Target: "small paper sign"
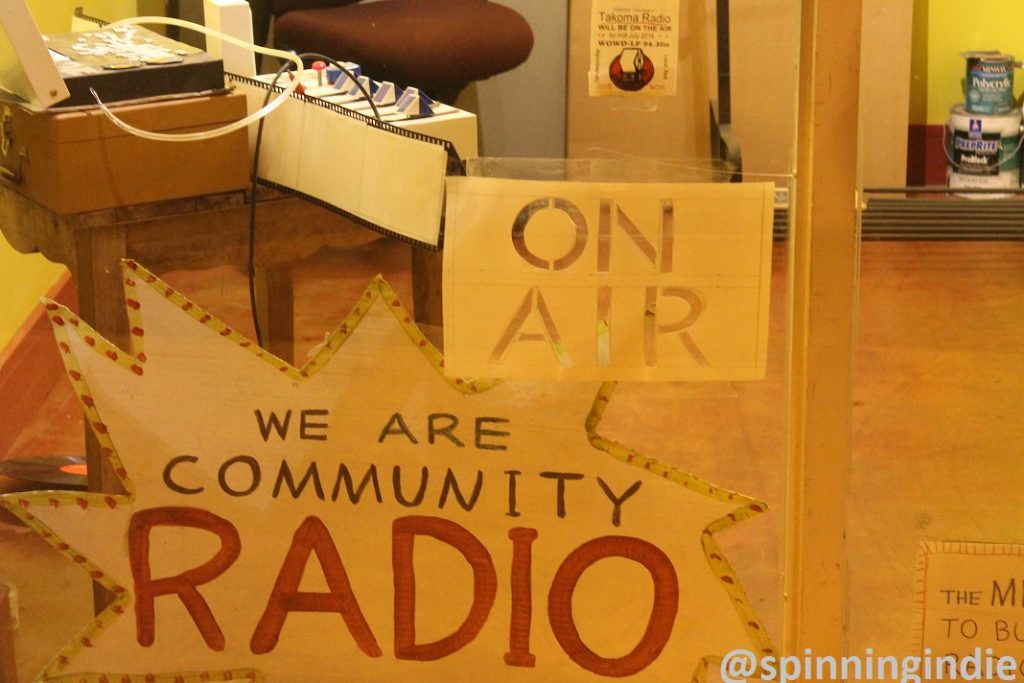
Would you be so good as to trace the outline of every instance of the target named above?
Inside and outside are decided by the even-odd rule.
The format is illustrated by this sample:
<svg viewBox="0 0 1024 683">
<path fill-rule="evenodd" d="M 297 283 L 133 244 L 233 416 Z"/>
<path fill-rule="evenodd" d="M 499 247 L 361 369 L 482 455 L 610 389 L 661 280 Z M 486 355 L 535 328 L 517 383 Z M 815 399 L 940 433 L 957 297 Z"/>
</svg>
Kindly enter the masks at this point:
<svg viewBox="0 0 1024 683">
<path fill-rule="evenodd" d="M 619 95 L 668 96 L 676 94 L 679 29 L 679 3 L 675 0 L 593 0 L 592 7 L 589 91 L 591 96 Z"/>
<path fill-rule="evenodd" d="M 769 183 L 618 183 L 527 181 L 477 177 L 449 178 L 447 216 L 450 229 L 444 251 L 444 329 L 448 371 L 456 375 L 540 379 L 691 381 L 761 379 L 766 371 L 774 187 Z"/>
<path fill-rule="evenodd" d="M 961 673 L 970 673 L 973 666 L 983 679 L 991 678 L 992 662 L 1001 657 L 1012 657 L 1018 664 L 1024 662 L 1024 545 L 962 542 L 924 542 L 919 553 L 915 629 L 921 652 L 936 657 L 951 657 L 957 662 L 968 659 Z M 1014 670 L 1016 676 L 1024 675 L 1024 671 Z"/>
</svg>

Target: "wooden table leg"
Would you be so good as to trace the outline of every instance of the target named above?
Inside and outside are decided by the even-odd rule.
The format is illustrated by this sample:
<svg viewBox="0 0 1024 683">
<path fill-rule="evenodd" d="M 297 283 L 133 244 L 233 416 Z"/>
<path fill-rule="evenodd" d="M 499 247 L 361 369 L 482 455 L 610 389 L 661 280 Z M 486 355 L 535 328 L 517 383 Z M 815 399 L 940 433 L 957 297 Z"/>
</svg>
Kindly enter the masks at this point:
<svg viewBox="0 0 1024 683">
<path fill-rule="evenodd" d="M 83 319 L 108 340 L 122 349 L 128 349 L 128 326 L 120 262 L 126 255 L 125 231 L 123 226 L 113 225 L 78 230 L 75 235 L 75 261 L 72 272 L 78 288 L 80 313 Z M 110 464 L 101 456 L 99 445 L 88 425 L 86 431 L 86 452 L 89 490 L 100 492 L 123 492 Z"/>
<path fill-rule="evenodd" d="M 81 317 L 106 339 L 122 349 L 128 349 L 128 324 L 120 262 L 126 255 L 125 230 L 123 226 L 114 225 L 78 230 L 75 234 L 75 260 L 73 274 L 77 284 Z M 110 463 L 102 456 L 101 447 L 91 428 L 86 424 L 85 437 L 87 471 L 89 491 L 119 493 L 124 491 Z M 113 594 L 94 582 L 94 606 L 97 614 L 113 601 Z"/>
<path fill-rule="evenodd" d="M 265 266 L 257 266 L 255 274 L 257 306 L 257 314 L 265 347 L 278 357 L 289 363 L 295 364 L 294 323 L 294 286 L 291 265 L 269 267 Z"/>
<path fill-rule="evenodd" d="M 413 288 L 413 301 L 414 317 L 416 322 L 431 325 L 442 326 L 443 321 L 442 308 L 442 253 L 413 247 L 411 257 L 411 268 Z"/>
<path fill-rule="evenodd" d="M 14 649 L 14 629 L 15 617 L 10 596 L 10 587 L 6 584 L 0 582 L 0 683 L 18 683 Z"/>
</svg>

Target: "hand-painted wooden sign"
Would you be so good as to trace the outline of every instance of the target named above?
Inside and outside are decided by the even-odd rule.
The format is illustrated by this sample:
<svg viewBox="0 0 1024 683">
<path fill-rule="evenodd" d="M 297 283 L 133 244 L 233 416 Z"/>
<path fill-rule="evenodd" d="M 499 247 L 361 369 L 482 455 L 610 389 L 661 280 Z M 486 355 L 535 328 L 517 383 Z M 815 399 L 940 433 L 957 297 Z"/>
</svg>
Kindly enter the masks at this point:
<svg viewBox="0 0 1024 683">
<path fill-rule="evenodd" d="M 766 366 L 774 190 L 770 183 L 673 184 L 524 181 L 490 178 L 449 178 L 444 278 L 444 337 L 449 372 L 456 375 L 538 379 L 627 380 L 739 380 L 763 378 Z"/>
<path fill-rule="evenodd" d="M 921 654 L 943 659 L 935 662 L 931 679 L 950 678 L 951 665 L 958 677 L 969 680 L 1011 680 L 1024 674 L 1024 560 L 1024 545 L 1014 544 L 958 542 L 922 542 L 918 558 L 915 629 Z"/>
<path fill-rule="evenodd" d="M 632 676 L 644 681 L 701 678 L 717 657 L 738 646 L 770 653 L 772 647 L 715 537 L 717 532 L 764 511 L 764 503 L 714 486 L 604 438 L 597 431 L 613 385 L 451 379 L 443 376 L 444 359 L 420 333 L 384 281 L 373 281 L 350 315 L 301 370 L 275 359 L 137 265 L 129 262 L 124 270 L 133 346 L 128 351 L 113 347 L 67 310 L 51 304 L 50 318 L 85 413 L 127 494 L 44 492 L 0 496 L 0 505 L 14 512 L 117 597 L 40 674 L 49 680 L 235 680 L 311 681 L 462 680 L 470 673 L 483 679 L 582 680 Z"/>
</svg>

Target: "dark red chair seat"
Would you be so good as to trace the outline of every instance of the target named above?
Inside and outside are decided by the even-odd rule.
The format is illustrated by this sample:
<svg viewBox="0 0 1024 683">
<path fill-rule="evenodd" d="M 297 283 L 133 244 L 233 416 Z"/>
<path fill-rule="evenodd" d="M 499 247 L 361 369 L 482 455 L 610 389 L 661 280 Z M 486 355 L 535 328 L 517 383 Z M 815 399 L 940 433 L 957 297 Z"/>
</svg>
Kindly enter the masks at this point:
<svg viewBox="0 0 1024 683">
<path fill-rule="evenodd" d="M 274 42 L 277 47 L 303 52 L 317 52 L 336 59 L 357 62 L 371 79 L 392 81 L 401 86 L 415 86 L 435 99 L 451 103 L 469 82 L 485 79 L 511 69 L 526 60 L 533 46 L 533 33 L 525 19 L 515 11 L 498 3 L 484 0 L 382 0 L 362 3 L 343 0 L 274 0 Z"/>
</svg>

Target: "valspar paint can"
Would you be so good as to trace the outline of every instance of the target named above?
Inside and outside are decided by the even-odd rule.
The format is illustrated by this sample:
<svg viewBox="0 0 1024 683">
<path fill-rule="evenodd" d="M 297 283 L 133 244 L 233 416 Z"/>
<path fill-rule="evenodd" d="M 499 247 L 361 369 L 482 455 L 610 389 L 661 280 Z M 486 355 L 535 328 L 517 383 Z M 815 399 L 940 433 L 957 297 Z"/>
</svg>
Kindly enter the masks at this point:
<svg viewBox="0 0 1024 683">
<path fill-rule="evenodd" d="M 994 51 L 981 51 L 961 53 L 967 62 L 965 89 L 965 105 L 967 113 L 984 114 L 1006 114 L 1014 109 L 1013 82 L 1015 61 L 1013 56 Z"/>
<path fill-rule="evenodd" d="M 1022 114 L 1019 109 L 1000 115 L 969 114 L 962 105 L 958 105 L 952 108 L 946 131 L 946 149 L 949 187 L 970 189 L 979 188 L 1014 188 L 1020 186 Z"/>
</svg>

